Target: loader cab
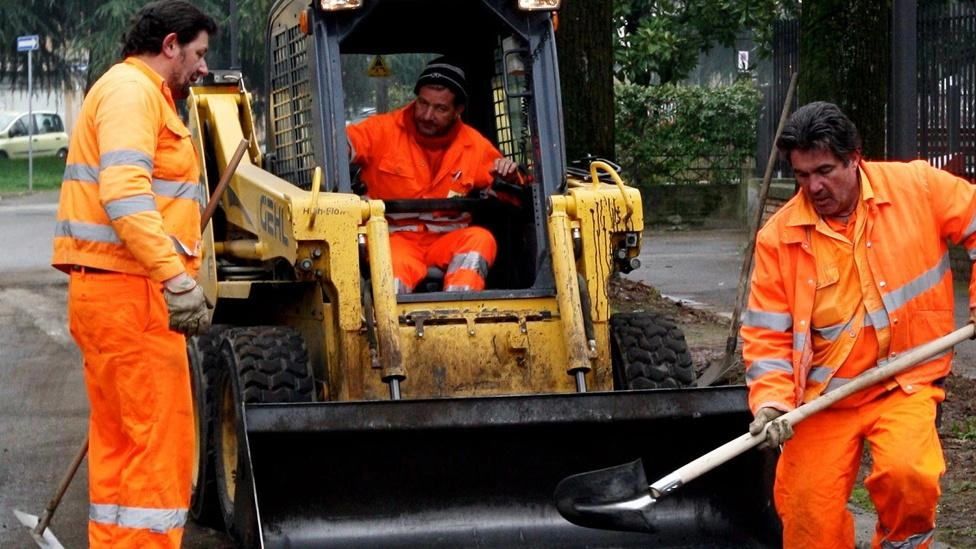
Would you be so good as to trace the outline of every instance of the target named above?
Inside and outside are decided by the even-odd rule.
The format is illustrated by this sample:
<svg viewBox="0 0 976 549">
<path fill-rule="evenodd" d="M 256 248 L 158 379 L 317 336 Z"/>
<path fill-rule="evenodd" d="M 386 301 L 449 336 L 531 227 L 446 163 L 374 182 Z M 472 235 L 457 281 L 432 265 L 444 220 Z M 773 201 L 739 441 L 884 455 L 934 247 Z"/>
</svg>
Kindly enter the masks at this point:
<svg viewBox="0 0 976 549">
<path fill-rule="evenodd" d="M 525 189 L 500 186 L 486 196 L 453 200 L 451 205 L 470 211 L 475 224 L 489 228 L 498 243 L 498 256 L 488 276 L 486 292 L 479 292 L 479 297 L 511 296 L 513 291 L 526 294 L 551 295 L 555 291 L 548 265 L 547 240 L 545 223 L 547 200 L 564 182 L 564 161 L 560 101 L 551 13 L 518 10 L 515 0 L 402 0 L 384 3 L 382 11 L 372 9 L 368 2 L 358 9 L 326 11 L 299 1 L 280 1 L 273 10 L 268 41 L 271 52 L 268 145 L 274 159 L 270 171 L 308 190 L 315 166 L 323 166 L 328 191 L 363 193 L 355 166 L 350 165 L 345 127 L 373 115 L 396 110 L 414 99 L 415 81 L 429 59 L 446 54 L 459 61 L 465 67 L 468 97 L 463 119 L 524 169 Z M 443 201 L 386 201 L 387 213 L 443 208 Z M 402 296 L 397 299 L 438 299 L 437 295 Z M 455 293 L 442 299 L 458 299 Z"/>
</svg>

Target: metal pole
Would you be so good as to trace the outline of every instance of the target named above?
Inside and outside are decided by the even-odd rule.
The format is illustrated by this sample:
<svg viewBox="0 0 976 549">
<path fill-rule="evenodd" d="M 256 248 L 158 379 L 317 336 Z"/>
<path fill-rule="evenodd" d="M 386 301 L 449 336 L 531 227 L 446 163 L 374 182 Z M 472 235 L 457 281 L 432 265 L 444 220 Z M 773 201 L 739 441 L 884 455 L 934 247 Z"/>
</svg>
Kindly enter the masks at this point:
<svg viewBox="0 0 976 549">
<path fill-rule="evenodd" d="M 890 159 L 910 160 L 916 158 L 918 153 L 917 133 L 918 129 L 917 54 L 917 0 L 895 0 L 892 5 L 891 20 L 891 81 L 890 104 L 891 136 L 888 153 Z"/>
<path fill-rule="evenodd" d="M 28 49 L 28 138 L 28 164 L 29 168 L 28 185 L 28 191 L 32 191 L 33 169 L 33 129 L 34 123 L 32 111 L 32 51 Z"/>
</svg>

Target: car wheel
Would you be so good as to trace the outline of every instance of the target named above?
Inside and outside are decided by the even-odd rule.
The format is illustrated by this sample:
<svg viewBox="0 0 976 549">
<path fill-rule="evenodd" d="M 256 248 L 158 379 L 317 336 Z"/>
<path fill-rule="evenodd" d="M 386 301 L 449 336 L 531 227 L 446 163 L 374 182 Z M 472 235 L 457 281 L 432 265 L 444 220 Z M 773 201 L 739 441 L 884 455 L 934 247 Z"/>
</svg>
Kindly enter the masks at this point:
<svg viewBox="0 0 976 549">
<path fill-rule="evenodd" d="M 66 160 L 66 159 L 68 152 L 66 148 L 62 148 L 57 151 L 57 157 L 62 160 Z"/>
<path fill-rule="evenodd" d="M 0 150 L 0 160 L 4 160 L 8 159 L 8 154 L 4 151 Z"/>
</svg>

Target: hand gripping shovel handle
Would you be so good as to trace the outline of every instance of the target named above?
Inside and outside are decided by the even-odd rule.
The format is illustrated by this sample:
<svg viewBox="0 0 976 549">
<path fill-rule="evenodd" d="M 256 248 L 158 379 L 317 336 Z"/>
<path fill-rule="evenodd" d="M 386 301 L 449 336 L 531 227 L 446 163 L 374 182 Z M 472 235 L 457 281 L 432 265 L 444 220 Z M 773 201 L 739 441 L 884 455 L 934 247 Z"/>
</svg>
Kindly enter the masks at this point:
<svg viewBox="0 0 976 549">
<path fill-rule="evenodd" d="M 808 403 L 802 405 L 780 417 L 793 425 L 847 397 L 863 389 L 878 383 L 912 367 L 921 362 L 950 349 L 960 342 L 973 338 L 976 331 L 973 324 L 969 323 L 953 332 L 906 352 L 902 356 L 864 372 L 848 383 Z M 756 446 L 766 439 L 766 430 L 754 436 L 747 433 L 688 463 L 650 485 L 651 496 L 656 499 L 672 492 L 688 482 Z"/>
</svg>

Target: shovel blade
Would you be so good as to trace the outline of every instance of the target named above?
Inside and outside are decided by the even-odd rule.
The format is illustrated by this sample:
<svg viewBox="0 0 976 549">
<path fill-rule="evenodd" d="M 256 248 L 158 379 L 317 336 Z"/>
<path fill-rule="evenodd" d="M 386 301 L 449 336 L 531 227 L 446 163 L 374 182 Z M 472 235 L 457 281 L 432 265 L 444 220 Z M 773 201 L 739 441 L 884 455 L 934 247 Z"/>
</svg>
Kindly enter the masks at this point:
<svg viewBox="0 0 976 549">
<path fill-rule="evenodd" d="M 651 496 L 642 461 L 638 459 L 631 462 L 607 468 L 572 475 L 559 482 L 554 493 L 557 509 L 564 518 L 577 525 L 592 528 L 653 533 L 657 530 L 652 522 L 652 511 L 655 501 Z"/>
<path fill-rule="evenodd" d="M 39 517 L 14 509 L 13 512 L 21 523 L 25 526 L 30 529 L 30 534 L 39 547 L 43 549 L 65 549 L 56 538 L 49 528 L 45 528 L 41 533 L 36 532 L 34 528 L 38 525 Z"/>
</svg>

